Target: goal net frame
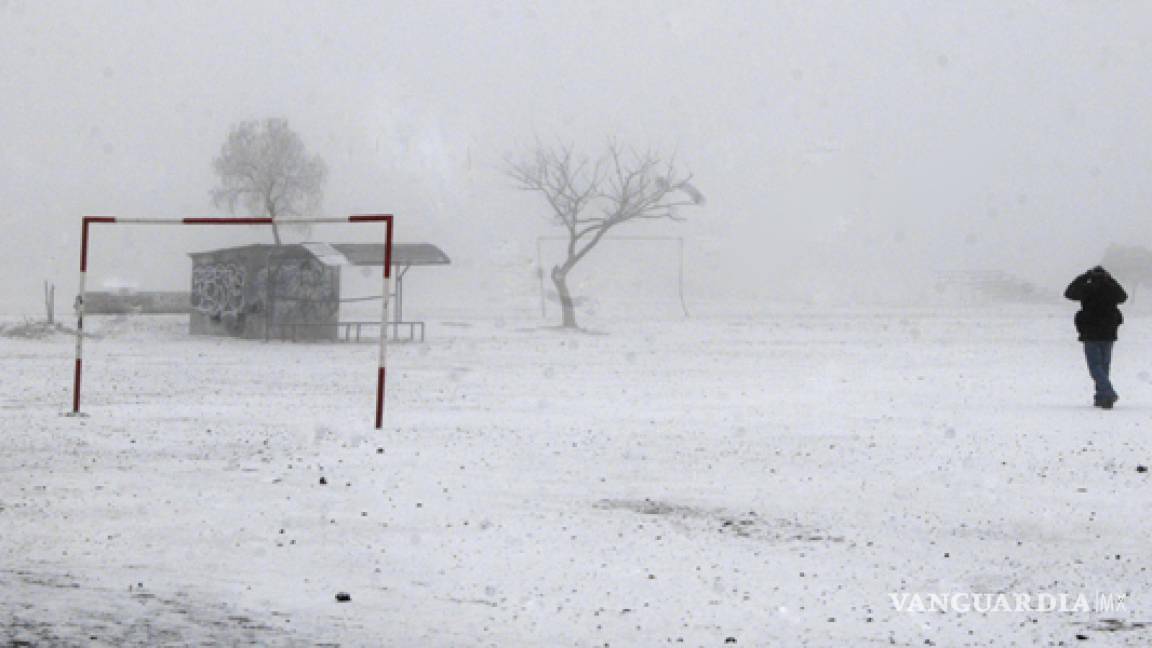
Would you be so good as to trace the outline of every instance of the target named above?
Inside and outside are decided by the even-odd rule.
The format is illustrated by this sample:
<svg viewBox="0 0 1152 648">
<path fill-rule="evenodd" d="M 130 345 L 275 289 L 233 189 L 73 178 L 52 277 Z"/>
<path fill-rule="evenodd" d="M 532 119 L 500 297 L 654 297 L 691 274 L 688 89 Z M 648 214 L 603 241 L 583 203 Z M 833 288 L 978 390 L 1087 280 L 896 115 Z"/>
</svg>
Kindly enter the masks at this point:
<svg viewBox="0 0 1152 648">
<path fill-rule="evenodd" d="M 189 218 L 175 219 L 123 218 L 108 216 L 83 216 L 80 256 L 79 288 L 76 307 L 77 314 L 72 409 L 70 416 L 81 416 L 80 405 L 83 363 L 83 350 L 86 279 L 89 254 L 90 226 L 97 224 L 195 225 L 279 225 L 337 223 L 384 223 L 386 227 L 383 269 L 383 292 L 377 375 L 375 414 L 375 429 L 382 429 L 385 395 L 387 344 L 385 330 L 387 325 L 392 280 L 393 214 L 362 214 L 338 218 L 276 219 L 268 218 Z"/>
<path fill-rule="evenodd" d="M 690 316 L 685 297 L 684 278 L 684 238 L 677 236 L 646 236 L 623 235 L 619 236 L 606 236 L 601 240 L 606 242 L 623 241 L 673 243 L 676 245 L 677 293 L 681 310 L 685 319 Z M 546 292 L 545 277 L 546 273 L 543 261 L 544 253 L 543 247 L 546 242 L 567 242 L 571 239 L 566 236 L 551 235 L 537 237 L 536 246 L 536 253 L 537 272 L 539 280 L 539 297 L 542 317 L 547 317 Z"/>
</svg>

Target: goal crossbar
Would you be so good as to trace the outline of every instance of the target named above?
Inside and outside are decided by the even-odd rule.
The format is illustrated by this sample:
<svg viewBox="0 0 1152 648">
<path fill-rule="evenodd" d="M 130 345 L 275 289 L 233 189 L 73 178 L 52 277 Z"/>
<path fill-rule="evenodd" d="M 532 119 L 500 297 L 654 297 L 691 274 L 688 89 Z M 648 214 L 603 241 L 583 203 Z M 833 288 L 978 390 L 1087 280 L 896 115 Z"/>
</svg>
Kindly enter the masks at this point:
<svg viewBox="0 0 1152 648">
<path fill-rule="evenodd" d="M 80 259 L 79 288 L 76 307 L 77 313 L 73 392 L 72 415 L 80 415 L 80 402 L 83 361 L 83 349 L 86 278 L 89 254 L 90 226 L 96 224 L 206 225 L 248 225 L 346 223 L 363 223 L 382 222 L 386 225 L 383 271 L 384 284 L 381 315 L 375 413 L 375 429 L 382 429 L 385 393 L 387 346 L 385 330 L 389 305 L 393 241 L 393 214 L 360 214 L 339 218 L 279 219 L 266 218 L 194 218 L 171 219 L 143 218 L 124 218 L 108 216 L 83 216 Z"/>
</svg>

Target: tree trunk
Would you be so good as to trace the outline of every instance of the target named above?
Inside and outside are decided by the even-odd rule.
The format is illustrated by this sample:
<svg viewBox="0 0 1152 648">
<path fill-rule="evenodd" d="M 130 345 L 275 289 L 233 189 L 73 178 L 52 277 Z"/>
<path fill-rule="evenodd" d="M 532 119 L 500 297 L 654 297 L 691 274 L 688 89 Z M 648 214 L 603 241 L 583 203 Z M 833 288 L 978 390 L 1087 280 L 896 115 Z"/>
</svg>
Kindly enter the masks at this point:
<svg viewBox="0 0 1152 648">
<path fill-rule="evenodd" d="M 267 194 L 264 198 L 265 204 L 265 210 L 268 216 L 272 221 L 271 225 L 276 247 L 281 245 L 281 240 L 276 222 L 277 214 L 276 205 Z"/>
<path fill-rule="evenodd" d="M 562 310 L 562 328 L 577 328 L 574 304 L 569 290 L 567 284 L 567 273 L 570 268 L 558 267 L 553 268 L 551 275 L 554 284 L 557 290 Z"/>
<path fill-rule="evenodd" d="M 49 324 L 54 324 L 54 285 L 47 281 L 44 281 L 44 291 L 47 322 Z"/>
</svg>

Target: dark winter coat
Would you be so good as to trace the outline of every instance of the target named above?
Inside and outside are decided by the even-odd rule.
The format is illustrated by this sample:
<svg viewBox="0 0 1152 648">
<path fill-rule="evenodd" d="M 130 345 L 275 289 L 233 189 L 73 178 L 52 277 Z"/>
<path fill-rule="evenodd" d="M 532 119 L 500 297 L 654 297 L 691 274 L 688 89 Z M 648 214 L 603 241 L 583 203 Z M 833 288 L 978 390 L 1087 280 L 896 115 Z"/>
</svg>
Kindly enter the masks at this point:
<svg viewBox="0 0 1152 648">
<path fill-rule="evenodd" d="M 1109 274 L 1102 269 L 1094 269 L 1077 277 L 1066 289 L 1065 298 L 1081 302 L 1081 310 L 1075 315 L 1075 324 L 1081 341 L 1115 341 L 1117 337 L 1117 329 L 1123 322 L 1123 317 L 1117 305 L 1127 301 L 1127 294 L 1120 284 Z"/>
</svg>

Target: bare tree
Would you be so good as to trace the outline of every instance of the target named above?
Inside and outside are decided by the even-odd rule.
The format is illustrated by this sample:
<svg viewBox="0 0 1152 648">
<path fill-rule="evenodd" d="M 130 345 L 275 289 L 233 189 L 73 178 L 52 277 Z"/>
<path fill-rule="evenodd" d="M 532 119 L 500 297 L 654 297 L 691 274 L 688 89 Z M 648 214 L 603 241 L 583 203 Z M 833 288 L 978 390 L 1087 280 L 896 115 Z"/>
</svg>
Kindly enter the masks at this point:
<svg viewBox="0 0 1152 648">
<path fill-rule="evenodd" d="M 575 304 L 568 286 L 569 273 L 616 225 L 639 220 L 682 220 L 677 208 L 702 204 L 705 198 L 691 183 L 692 175 L 678 173 L 674 159 L 665 161 L 655 152 L 624 151 L 615 141 L 610 141 L 604 154 L 594 162 L 585 157 L 578 157 L 570 145 L 547 146 L 538 142 L 531 159 L 521 162 L 509 162 L 507 172 L 520 189 L 540 193 L 548 203 L 554 220 L 567 234 L 566 256 L 563 262 L 553 267 L 550 274 L 561 304 L 563 328 L 576 328 Z"/>
<path fill-rule="evenodd" d="M 261 121 L 245 121 L 233 126 L 213 164 L 221 183 L 210 193 L 216 207 L 226 206 L 233 211 L 240 205 L 253 214 L 274 219 L 287 216 L 302 217 L 312 214 L 319 206 L 328 169 L 319 155 L 309 155 L 301 140 L 284 119 L 272 118 Z M 272 224 L 276 245 L 282 243 L 277 225 Z"/>
<path fill-rule="evenodd" d="M 44 283 L 44 295 L 46 311 L 46 320 L 48 324 L 54 324 L 55 284 L 45 280 Z"/>
</svg>

